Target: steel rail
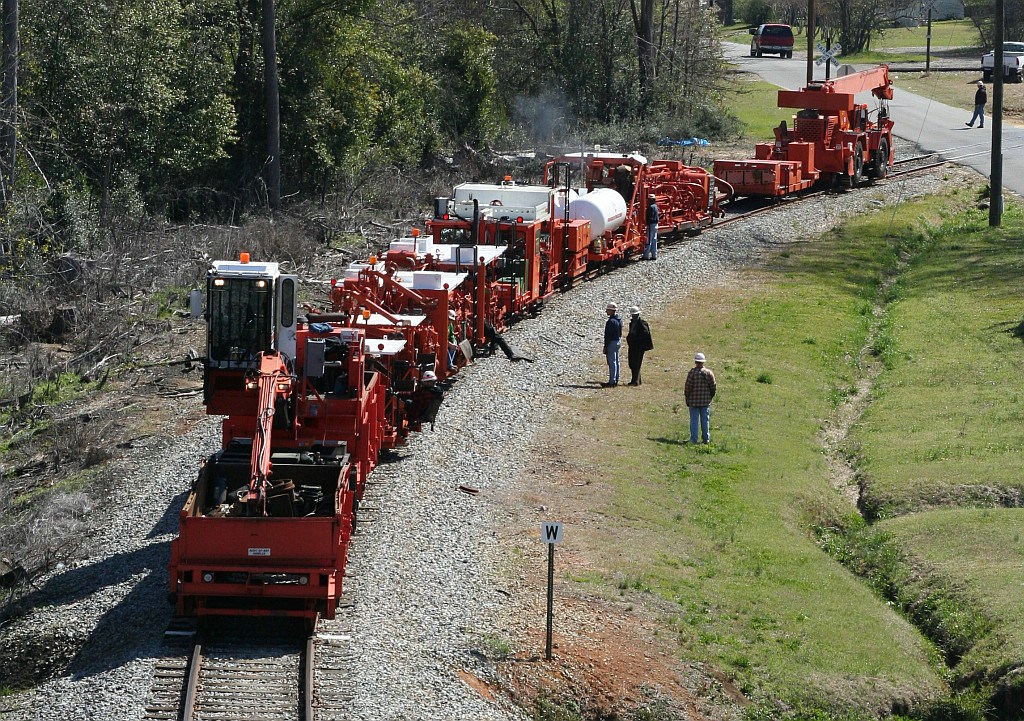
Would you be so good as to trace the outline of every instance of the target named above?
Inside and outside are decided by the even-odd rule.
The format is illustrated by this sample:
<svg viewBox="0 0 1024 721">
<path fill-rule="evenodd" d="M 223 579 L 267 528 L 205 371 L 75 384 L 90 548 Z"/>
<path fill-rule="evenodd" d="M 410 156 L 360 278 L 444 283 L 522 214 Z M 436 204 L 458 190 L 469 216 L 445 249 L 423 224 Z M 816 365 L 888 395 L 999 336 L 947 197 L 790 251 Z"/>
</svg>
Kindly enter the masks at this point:
<svg viewBox="0 0 1024 721">
<path fill-rule="evenodd" d="M 179 721 L 190 721 L 194 718 L 199 682 L 200 673 L 202 665 L 202 641 L 197 641 L 194 646 L 190 661 L 181 713 L 179 715 Z"/>
<path fill-rule="evenodd" d="M 314 682 L 315 660 L 315 648 L 314 635 L 310 634 L 306 642 L 305 651 L 302 665 L 303 711 L 302 721 L 314 721 Z"/>
</svg>

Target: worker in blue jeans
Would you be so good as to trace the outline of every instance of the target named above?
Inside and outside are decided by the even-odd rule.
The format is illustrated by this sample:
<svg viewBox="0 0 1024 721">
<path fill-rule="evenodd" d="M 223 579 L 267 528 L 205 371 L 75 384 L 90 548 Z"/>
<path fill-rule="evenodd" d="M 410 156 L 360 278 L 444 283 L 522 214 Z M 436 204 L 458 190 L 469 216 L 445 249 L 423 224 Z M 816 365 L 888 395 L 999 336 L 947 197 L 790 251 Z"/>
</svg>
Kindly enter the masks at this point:
<svg viewBox="0 0 1024 721">
<path fill-rule="evenodd" d="M 648 206 L 646 210 L 645 220 L 647 227 L 647 242 L 642 255 L 643 259 L 648 260 L 656 260 L 657 256 L 657 242 L 658 236 L 659 214 L 656 196 L 653 194 L 649 196 Z"/>
<path fill-rule="evenodd" d="M 713 372 L 703 366 L 706 360 L 703 352 L 697 352 L 694 358 L 695 367 L 690 370 L 687 376 L 684 391 L 686 401 L 690 415 L 690 443 L 694 444 L 698 443 L 698 426 L 701 432 L 701 439 L 704 444 L 710 443 L 710 405 L 717 389 L 717 385 Z"/>
<path fill-rule="evenodd" d="M 617 387 L 619 377 L 619 354 L 621 345 L 622 327 L 622 320 L 617 314 L 617 304 L 611 301 L 606 307 L 607 318 L 604 331 L 604 336 L 602 348 L 607 360 L 609 371 L 609 379 L 607 383 L 601 383 L 602 387 Z"/>
</svg>

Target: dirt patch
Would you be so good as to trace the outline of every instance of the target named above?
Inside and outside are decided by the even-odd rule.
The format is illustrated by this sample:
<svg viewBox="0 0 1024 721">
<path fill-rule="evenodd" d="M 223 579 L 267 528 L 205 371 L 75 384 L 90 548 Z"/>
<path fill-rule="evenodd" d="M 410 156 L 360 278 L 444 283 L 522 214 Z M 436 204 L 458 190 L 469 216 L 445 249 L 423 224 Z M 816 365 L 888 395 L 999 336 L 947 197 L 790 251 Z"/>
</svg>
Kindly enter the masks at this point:
<svg viewBox="0 0 1024 721">
<path fill-rule="evenodd" d="M 661 718 L 718 719 L 725 717 L 717 706 L 733 703 L 744 705 L 747 701 L 733 685 L 677 658 L 658 623 L 637 607 L 577 594 L 568 599 L 559 598 L 556 605 L 557 631 L 553 632 L 552 660 L 544 659 L 545 630 L 543 608 L 538 607 L 534 616 L 539 622 L 526 626 L 526 637 L 536 651 L 521 653 L 500 663 L 499 668 L 504 690 L 530 708 L 543 708 L 547 705 L 574 707 L 582 718 L 595 719 L 625 718 L 641 709 L 662 713 Z"/>
</svg>

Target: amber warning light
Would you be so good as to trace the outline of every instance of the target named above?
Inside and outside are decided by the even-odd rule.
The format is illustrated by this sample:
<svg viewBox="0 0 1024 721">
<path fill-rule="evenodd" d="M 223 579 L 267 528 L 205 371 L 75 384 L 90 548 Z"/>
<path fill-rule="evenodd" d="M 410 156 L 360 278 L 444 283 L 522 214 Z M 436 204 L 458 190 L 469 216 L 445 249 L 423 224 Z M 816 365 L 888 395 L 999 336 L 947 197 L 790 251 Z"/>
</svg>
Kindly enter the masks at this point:
<svg viewBox="0 0 1024 721">
<path fill-rule="evenodd" d="M 250 261 L 250 254 L 247 252 L 240 252 L 240 263 L 244 264 L 248 264 Z"/>
</svg>

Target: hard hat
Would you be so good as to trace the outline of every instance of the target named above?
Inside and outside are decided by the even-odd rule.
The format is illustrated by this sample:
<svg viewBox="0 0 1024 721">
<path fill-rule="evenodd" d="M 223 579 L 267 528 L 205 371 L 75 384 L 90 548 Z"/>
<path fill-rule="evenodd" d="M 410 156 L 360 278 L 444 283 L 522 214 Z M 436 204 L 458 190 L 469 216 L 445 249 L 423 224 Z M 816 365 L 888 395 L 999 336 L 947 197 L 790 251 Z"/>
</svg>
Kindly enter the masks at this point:
<svg viewBox="0 0 1024 721">
<path fill-rule="evenodd" d="M 980 80 L 976 82 L 979 87 L 983 87 L 984 86 L 984 82 L 982 80 Z"/>
<path fill-rule="evenodd" d="M 639 315 L 641 311 L 639 307 L 637 306 L 631 306 L 629 309 L 630 314 L 633 315 Z"/>
<path fill-rule="evenodd" d="M 697 352 L 694 358 L 694 361 L 697 362 L 703 363 L 706 359 L 704 354 L 700 352 Z"/>
<path fill-rule="evenodd" d="M 606 307 L 606 310 L 617 310 L 617 304 L 613 302 L 609 302 Z"/>
<path fill-rule="evenodd" d="M 449 319 L 454 320 L 457 318 L 457 314 L 454 310 L 450 310 L 449 309 L 448 314 Z"/>
<path fill-rule="evenodd" d="M 429 382 L 438 380 L 436 374 L 432 371 L 427 370 L 423 373 L 421 377 L 421 382 Z"/>
</svg>

